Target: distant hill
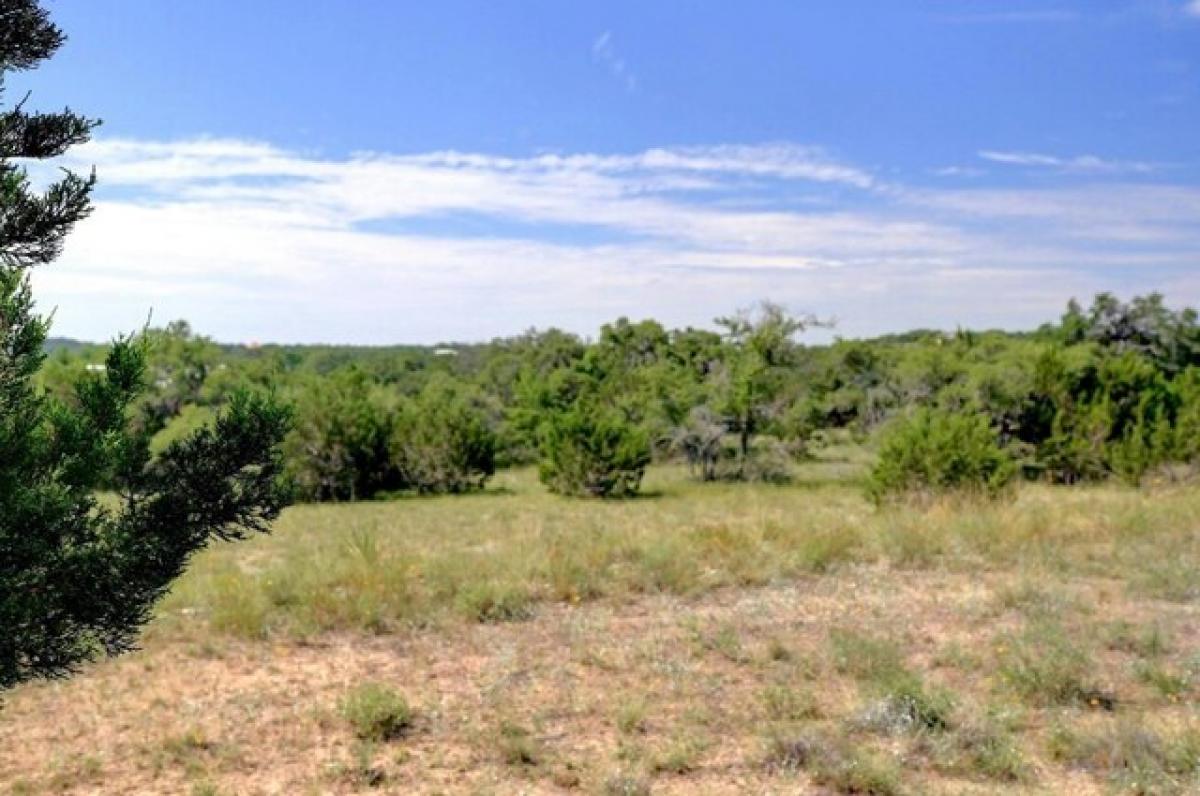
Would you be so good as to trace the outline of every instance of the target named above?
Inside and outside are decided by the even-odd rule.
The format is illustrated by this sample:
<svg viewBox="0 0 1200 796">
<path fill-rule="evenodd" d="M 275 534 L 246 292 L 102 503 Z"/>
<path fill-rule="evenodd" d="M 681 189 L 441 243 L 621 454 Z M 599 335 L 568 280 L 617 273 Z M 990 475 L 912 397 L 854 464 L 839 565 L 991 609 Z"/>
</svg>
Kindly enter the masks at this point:
<svg viewBox="0 0 1200 796">
<path fill-rule="evenodd" d="M 70 352 L 77 352 L 94 346 L 97 344 L 76 340 L 71 338 L 51 337 L 46 340 L 44 347 L 47 353 L 53 353 L 60 350 L 66 350 Z"/>
</svg>

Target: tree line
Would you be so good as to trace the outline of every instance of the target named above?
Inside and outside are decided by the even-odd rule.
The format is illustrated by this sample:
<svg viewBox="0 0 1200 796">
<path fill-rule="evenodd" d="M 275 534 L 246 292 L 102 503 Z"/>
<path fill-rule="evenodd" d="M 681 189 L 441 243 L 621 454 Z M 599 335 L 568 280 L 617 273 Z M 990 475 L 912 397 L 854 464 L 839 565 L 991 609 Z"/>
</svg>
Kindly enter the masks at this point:
<svg viewBox="0 0 1200 796">
<path fill-rule="evenodd" d="M 482 489 L 497 467 L 535 463 L 547 488 L 562 494 L 607 497 L 635 495 L 650 461 L 682 461 L 698 480 L 788 481 L 792 465 L 835 436 L 850 436 L 880 452 L 867 492 L 877 500 L 916 490 L 967 489 L 997 495 L 1017 477 L 1068 485 L 1115 477 L 1137 484 L 1150 474 L 1182 474 L 1200 455 L 1200 329 L 1194 309 L 1171 310 L 1159 294 L 1124 301 L 1102 293 L 1086 308 L 1072 301 L 1060 319 L 1031 332 L 917 331 L 871 339 L 805 345 L 801 333 L 821 321 L 766 303 L 715 321 L 713 329 L 668 329 L 653 320 L 617 319 L 591 340 L 551 328 L 475 345 L 373 348 L 326 346 L 220 346 L 180 322 L 144 334 L 153 379 L 138 411 L 158 448 L 200 427 L 236 392 L 248 386 L 271 389 L 293 409 L 294 425 L 283 446 L 285 466 L 301 500 L 324 501 L 367 499 L 400 492 L 453 493 Z M 99 365 L 100 347 L 74 346 L 56 349 L 40 376 L 47 392 L 64 395 L 86 369 Z"/>
</svg>

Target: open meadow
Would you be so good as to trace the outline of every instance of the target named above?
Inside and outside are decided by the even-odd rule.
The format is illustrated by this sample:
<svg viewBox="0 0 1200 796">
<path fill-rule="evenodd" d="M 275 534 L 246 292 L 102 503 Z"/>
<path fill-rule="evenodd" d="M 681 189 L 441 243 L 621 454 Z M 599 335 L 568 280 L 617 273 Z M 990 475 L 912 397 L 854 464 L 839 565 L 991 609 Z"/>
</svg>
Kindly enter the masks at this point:
<svg viewBox="0 0 1200 796">
<path fill-rule="evenodd" d="M 546 493 L 529 470 L 503 471 L 481 495 L 292 507 L 269 536 L 204 551 L 165 599 L 137 654 L 95 664 L 70 681 L 28 684 L 8 692 L 0 719 L 0 782 L 8 793 L 357 793 L 1191 793 L 1200 786 L 1200 491 L 1186 486 L 1059 488 L 1027 484 L 1001 502 L 943 500 L 875 508 L 861 496 L 861 453 L 834 448 L 787 486 L 695 483 L 677 468 L 651 468 L 641 498 L 621 501 L 575 501 Z"/>
</svg>

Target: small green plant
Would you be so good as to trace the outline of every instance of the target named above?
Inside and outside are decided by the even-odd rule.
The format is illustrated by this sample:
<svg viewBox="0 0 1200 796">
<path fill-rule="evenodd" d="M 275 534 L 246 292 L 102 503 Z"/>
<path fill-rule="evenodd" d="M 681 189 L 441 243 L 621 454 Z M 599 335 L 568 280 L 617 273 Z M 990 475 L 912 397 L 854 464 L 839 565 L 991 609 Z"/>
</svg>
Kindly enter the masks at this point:
<svg viewBox="0 0 1200 796">
<path fill-rule="evenodd" d="M 941 747 L 936 763 L 938 767 L 947 771 L 968 776 L 978 776 L 1001 782 L 1018 782 L 1027 779 L 1030 774 L 1030 768 L 1023 755 L 1014 733 L 1012 714 L 1006 711 L 991 710 L 984 718 L 965 718 L 947 738 L 948 743 Z"/>
<path fill-rule="evenodd" d="M 995 497 L 1001 495 L 1016 473 L 1016 467 L 1010 455 L 1001 447 L 986 415 L 921 408 L 908 417 L 896 422 L 885 435 L 876 464 L 868 479 L 867 494 L 877 504 L 892 496 L 914 493 L 932 493 L 959 492 Z"/>
<path fill-rule="evenodd" d="M 1110 707 L 1111 697 L 1086 684 L 1092 664 L 1090 656 L 1077 642 L 1069 638 L 1057 623 L 1041 622 L 1030 626 L 1020 633 L 1004 635 L 998 641 L 996 650 L 1000 658 L 999 670 L 1000 678 L 1017 694 L 1034 705 L 1047 706 L 1075 704 L 1083 704 L 1095 707 Z"/>
<path fill-rule="evenodd" d="M 646 725 L 646 717 L 647 707 L 645 701 L 638 699 L 624 702 L 618 709 L 615 723 L 618 729 L 622 734 L 627 735 L 644 732 Z"/>
<path fill-rule="evenodd" d="M 823 713 L 817 700 L 810 690 L 801 691 L 781 684 L 767 686 L 761 693 L 761 700 L 766 717 L 771 720 L 784 721 L 812 720 L 821 718 Z"/>
<path fill-rule="evenodd" d="M 667 746 L 656 753 L 651 759 L 650 767 L 653 772 L 681 775 L 695 770 L 699 756 L 704 752 L 706 745 L 701 739 L 694 736 L 685 734 L 674 738 Z"/>
<path fill-rule="evenodd" d="M 533 614 L 533 599 L 527 590 L 520 585 L 491 580 L 486 580 L 468 584 L 456 595 L 455 606 L 462 615 L 472 620 L 483 623 L 528 620 Z"/>
<path fill-rule="evenodd" d="M 650 785 L 643 779 L 633 774 L 621 772 L 612 775 L 605 780 L 603 790 L 604 796 L 650 796 L 651 792 Z"/>
<path fill-rule="evenodd" d="M 1155 689 L 1162 697 L 1173 700 L 1177 700 L 1189 691 L 1191 683 L 1190 679 L 1187 675 L 1173 672 L 1159 665 L 1144 660 L 1135 665 L 1135 673 L 1141 682 Z"/>
<path fill-rule="evenodd" d="M 887 685 L 906 674 L 900 647 L 892 640 L 864 635 L 853 631 L 837 629 L 832 632 L 830 638 L 834 666 L 839 673 L 849 675 L 860 681 Z"/>
<path fill-rule="evenodd" d="M 871 796 L 894 796 L 902 792 L 900 773 L 895 763 L 883 757 L 867 752 L 844 737 L 825 737 L 813 735 L 791 735 L 775 732 L 768 738 L 765 764 L 769 770 L 782 773 L 807 771 L 815 784 L 839 793 L 850 794 L 867 794 Z"/>
<path fill-rule="evenodd" d="M 366 683 L 354 688 L 343 700 L 340 707 L 343 718 L 349 723 L 360 740 L 376 742 L 388 741 L 400 737 L 411 728 L 413 717 L 411 709 L 405 699 L 391 687 L 378 683 Z"/>
<path fill-rule="evenodd" d="M 730 624 L 723 624 L 713 635 L 702 637 L 701 642 L 705 648 L 716 652 L 728 660 L 735 663 L 744 663 L 748 658 L 736 628 Z"/>
<path fill-rule="evenodd" d="M 1143 658 L 1157 658 L 1167 653 L 1170 649 L 1170 640 L 1160 626 L 1154 625 L 1143 627 L 1125 620 L 1120 620 L 1109 625 L 1104 632 L 1104 638 L 1109 649 L 1133 654 Z"/>
<path fill-rule="evenodd" d="M 1170 735 L 1131 721 L 1122 721 L 1096 730 L 1077 730 L 1061 724 L 1054 727 L 1048 740 L 1048 753 L 1055 759 L 1068 764 L 1107 773 L 1116 789 L 1141 794 L 1192 794 L 1200 773 L 1200 731 L 1190 726 Z"/>
<path fill-rule="evenodd" d="M 537 741 L 529 730 L 521 725 L 509 721 L 505 721 L 500 724 L 498 735 L 498 744 L 504 762 L 511 766 L 532 767 L 540 764 L 542 755 L 540 747 Z"/>
<path fill-rule="evenodd" d="M 941 689 L 927 689 L 916 675 L 906 674 L 895 677 L 895 681 L 888 685 L 882 698 L 869 705 L 858 718 L 856 724 L 862 728 L 876 733 L 893 735 L 916 732 L 942 732 L 950 727 L 950 717 L 954 707 L 954 700 L 950 693 Z"/>
</svg>

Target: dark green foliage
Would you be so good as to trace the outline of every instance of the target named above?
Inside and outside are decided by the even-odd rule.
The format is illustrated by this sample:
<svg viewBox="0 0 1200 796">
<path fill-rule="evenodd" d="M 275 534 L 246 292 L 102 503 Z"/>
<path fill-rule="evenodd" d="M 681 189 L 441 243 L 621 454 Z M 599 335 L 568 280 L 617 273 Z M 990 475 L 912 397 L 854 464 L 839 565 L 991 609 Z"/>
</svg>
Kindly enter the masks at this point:
<svg viewBox="0 0 1200 796">
<path fill-rule="evenodd" d="M 52 157 L 86 138 L 94 124 L 70 113 L 29 116 L 18 107 L 0 116 L 0 689 L 34 678 L 65 676 L 88 659 L 129 650 L 156 603 L 191 555 L 213 539 L 228 540 L 265 530 L 286 501 L 278 444 L 288 425 L 288 412 L 269 397 L 238 391 L 212 424 L 178 440 L 154 457 L 150 452 L 150 432 L 135 407 L 147 381 L 145 340 L 119 339 L 108 351 L 102 369 L 49 396 L 33 380 L 44 359 L 47 324 L 34 313 L 26 268 L 53 260 L 72 225 L 87 213 L 91 180 L 68 175 L 40 196 L 30 194 L 24 173 L 8 159 Z M 31 67 L 53 53 L 63 39 L 33 0 L 10 0 L 0 12 L 0 72 Z M 99 488 L 115 490 L 114 500 L 99 500 Z"/>
<path fill-rule="evenodd" d="M 1151 361 L 1165 371 L 1174 372 L 1191 365 L 1200 364 L 1200 328 L 1196 311 L 1190 308 L 1177 312 L 1165 307 L 1162 294 L 1154 293 L 1133 299 L 1125 304 L 1107 292 L 1096 296 L 1090 309 L 1086 312 L 1073 300 L 1061 322 L 1059 338 L 1069 344 L 1091 341 L 1118 353 L 1135 353 Z"/>
<path fill-rule="evenodd" d="M 491 428 L 482 397 L 455 381 L 445 378 L 432 381 L 417 397 L 402 404 L 392 432 L 391 454 L 405 486 L 422 493 L 459 493 L 481 488 L 495 471 L 496 436 Z"/>
<path fill-rule="evenodd" d="M 540 428 L 540 449 L 542 457 L 539 467 L 539 477 L 552 491 L 566 495 L 590 497 L 631 497 L 639 491 L 644 472 L 651 459 L 650 446 L 646 436 L 618 411 L 586 397 L 565 410 L 554 412 L 545 419 Z"/>
<path fill-rule="evenodd" d="M 51 262 L 60 253 L 64 239 L 76 222 L 88 215 L 94 178 L 67 173 L 39 195 L 32 192 L 24 169 L 10 161 L 14 159 L 43 159 L 57 157 L 73 145 L 87 141 L 97 122 L 67 111 L 49 114 L 25 112 L 22 103 L 0 114 L 0 267 L 22 268 Z M 35 0 L 7 0 L 0 12 L 0 91 L 4 86 L 6 72 L 30 69 L 51 56 L 65 39 Z"/>
<path fill-rule="evenodd" d="M 447 376 L 432 379 L 418 395 L 406 399 L 353 365 L 323 378 L 310 377 L 296 398 L 296 426 L 286 442 L 290 470 L 304 499 L 319 501 L 365 500 L 390 491 L 412 490 L 423 493 L 455 493 L 481 488 L 494 472 L 496 439 L 485 402 L 477 393 Z"/>
<path fill-rule="evenodd" d="M 203 423 L 240 386 L 280 384 L 301 403 L 301 429 L 289 445 L 289 463 L 310 499 L 362 498 L 398 490 L 457 491 L 480 483 L 488 468 L 467 464 L 493 440 L 493 467 L 537 462 L 546 421 L 587 400 L 607 409 L 646 438 L 656 459 L 683 461 L 699 480 L 787 481 L 796 458 L 835 440 L 865 442 L 890 421 L 922 407 L 985 418 L 999 444 L 1026 477 L 1063 485 L 1119 477 L 1131 482 L 1189 479 L 1200 466 L 1200 361 L 1192 344 L 1198 335 L 1194 312 L 1168 310 L 1153 296 L 1123 304 L 1101 296 L 1089 312 L 1074 306 L 1061 322 L 1033 333 L 917 331 L 870 340 L 838 341 L 828 346 L 802 346 L 792 338 L 808 321 L 770 305 L 720 321 L 725 334 L 697 329 L 669 330 L 654 321 L 619 320 L 604 327 L 594 344 L 558 330 L 538 331 L 477 345 L 377 348 L 270 346 L 259 349 L 215 345 L 178 322 L 149 334 L 152 389 L 139 403 L 143 424 L 162 427 L 154 449 Z M 54 395 L 69 398 L 79 375 L 102 360 L 100 348 L 60 345 L 37 378 Z M 471 416 L 420 397 L 440 383 L 452 384 Z M 443 478 L 453 459 L 474 476 Z"/>
<path fill-rule="evenodd" d="M 981 414 L 961 413 L 922 408 L 900 420 L 888 431 L 868 483 L 868 495 L 877 502 L 891 495 L 910 492 L 927 493 L 958 491 L 994 496 L 1001 493 L 1015 475 L 1016 469 L 1011 457 L 1001 448 L 986 416 Z"/>
<path fill-rule="evenodd" d="M 386 394 L 360 369 L 351 366 L 324 378 L 308 378 L 296 397 L 296 423 L 286 442 L 289 470 L 297 485 L 301 496 L 309 500 L 330 501 L 368 499 L 382 491 L 402 488 L 403 479 L 392 458 L 391 447 L 395 420 L 393 407 L 388 405 Z"/>
</svg>

